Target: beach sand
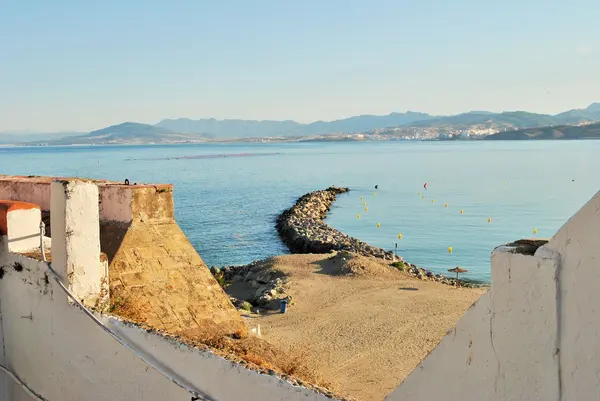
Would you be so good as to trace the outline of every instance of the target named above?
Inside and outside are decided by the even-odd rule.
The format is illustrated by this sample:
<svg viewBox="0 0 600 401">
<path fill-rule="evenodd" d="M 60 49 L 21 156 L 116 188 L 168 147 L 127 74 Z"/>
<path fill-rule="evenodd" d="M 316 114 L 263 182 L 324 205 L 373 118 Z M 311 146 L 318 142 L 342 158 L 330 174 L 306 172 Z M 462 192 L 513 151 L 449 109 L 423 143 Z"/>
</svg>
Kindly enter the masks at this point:
<svg viewBox="0 0 600 401">
<path fill-rule="evenodd" d="M 486 289 L 457 288 L 434 282 L 420 280 L 389 267 L 389 263 L 379 259 L 341 253 L 336 255 L 290 255 L 274 257 L 265 262 L 270 267 L 281 271 L 288 276 L 286 293 L 294 298 L 285 315 L 275 311 L 264 311 L 244 317 L 250 329 L 260 324 L 262 338 L 276 346 L 299 350 L 308 359 L 317 361 L 325 380 L 335 385 L 337 393 L 364 401 L 381 400 L 397 386 L 439 342 Z"/>
</svg>

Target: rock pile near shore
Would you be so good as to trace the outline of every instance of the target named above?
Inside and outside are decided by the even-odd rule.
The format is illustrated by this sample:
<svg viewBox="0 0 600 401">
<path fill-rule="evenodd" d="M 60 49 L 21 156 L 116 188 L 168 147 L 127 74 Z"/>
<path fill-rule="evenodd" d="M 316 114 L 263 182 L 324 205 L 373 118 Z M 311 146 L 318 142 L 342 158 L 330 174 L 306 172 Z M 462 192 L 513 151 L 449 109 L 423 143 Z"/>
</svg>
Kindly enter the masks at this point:
<svg viewBox="0 0 600 401">
<path fill-rule="evenodd" d="M 286 293 L 288 280 L 282 272 L 272 268 L 268 261 L 255 261 L 248 265 L 238 266 L 228 266 L 220 268 L 214 267 L 210 269 L 213 275 L 222 277 L 225 283 L 243 283 L 253 289 L 253 293 L 245 299 L 237 299 L 230 296 L 232 303 L 239 309 L 250 309 L 254 306 L 261 307 L 267 309 L 279 309 L 281 300 L 285 300 L 290 303 L 293 298 Z"/>
<path fill-rule="evenodd" d="M 388 260 L 394 260 L 394 253 L 370 245 L 355 238 L 349 236 L 325 224 L 323 220 L 338 195 L 348 192 L 348 188 L 331 186 L 325 190 L 315 191 L 307 194 L 298 199 L 294 205 L 279 216 L 276 223 L 277 230 L 282 240 L 292 253 L 328 253 L 334 250 L 341 250 Z"/>
<path fill-rule="evenodd" d="M 452 286 L 456 286 L 457 282 L 455 278 L 449 278 L 441 274 L 436 274 L 429 270 L 417 267 L 416 265 L 404 262 L 394 262 L 389 266 L 405 272 L 418 279 L 422 280 L 433 281 Z M 458 285 L 462 287 L 471 288 L 489 287 L 488 284 L 473 282 L 468 280 L 460 279 Z"/>
</svg>

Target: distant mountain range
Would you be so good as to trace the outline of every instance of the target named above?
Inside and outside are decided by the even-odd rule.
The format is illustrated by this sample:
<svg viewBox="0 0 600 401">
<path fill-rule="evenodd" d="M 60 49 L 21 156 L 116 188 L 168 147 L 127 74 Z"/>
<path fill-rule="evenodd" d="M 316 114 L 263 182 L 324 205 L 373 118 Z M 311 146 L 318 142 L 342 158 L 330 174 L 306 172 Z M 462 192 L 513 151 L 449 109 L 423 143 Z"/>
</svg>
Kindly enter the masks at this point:
<svg viewBox="0 0 600 401">
<path fill-rule="evenodd" d="M 303 124 L 292 121 L 219 120 L 211 119 L 190 120 L 190 119 L 163 120 L 156 125 L 175 132 L 205 134 L 209 134 L 217 138 L 238 138 L 271 137 L 277 136 L 286 137 L 321 135 L 336 133 L 347 133 L 364 132 L 379 128 L 409 127 L 433 127 L 463 129 L 475 125 L 487 124 L 510 129 L 519 129 L 553 125 L 576 124 L 583 122 L 600 120 L 600 103 L 595 103 L 584 109 L 572 110 L 554 115 L 537 114 L 521 111 L 496 113 L 484 111 L 476 111 L 450 116 L 435 116 L 419 112 L 392 113 L 384 116 L 364 115 L 326 122 L 320 121 L 307 124 Z"/>
<path fill-rule="evenodd" d="M 127 122 L 121 124 L 90 132 L 89 134 L 65 137 L 57 140 L 47 142 L 53 145 L 73 145 L 96 144 L 132 144 L 155 143 L 192 142 L 206 141 L 206 136 L 195 134 L 185 134 L 177 133 L 165 128 L 146 124 Z"/>
<path fill-rule="evenodd" d="M 534 128 L 501 132 L 487 136 L 484 140 L 561 140 L 584 139 L 600 139 L 600 123 L 579 126 L 557 126 Z"/>
<path fill-rule="evenodd" d="M 216 137 L 229 138 L 288 137 L 316 135 L 321 135 L 333 133 L 358 132 L 370 130 L 375 128 L 399 126 L 410 124 L 415 122 L 434 118 L 425 113 L 408 112 L 404 113 L 392 113 L 384 116 L 364 115 L 326 122 L 320 121 L 304 124 L 289 120 L 285 121 L 263 121 L 230 119 L 226 120 L 206 119 L 195 120 L 187 119 L 168 119 L 160 122 L 156 125 L 177 132 L 210 134 Z"/>
<path fill-rule="evenodd" d="M 322 121 L 304 124 L 293 121 L 263 121 L 230 119 L 226 120 L 208 119 L 193 120 L 184 118 L 163 120 L 154 125 L 129 122 L 94 131 L 87 134 L 75 133 L 36 134 L 16 133 L 0 133 L 0 143 L 9 144 L 35 144 L 46 143 L 52 145 L 122 143 L 165 143 L 257 138 L 277 137 L 288 138 L 324 135 L 339 133 L 350 133 L 365 132 L 380 129 L 404 127 L 456 129 L 460 130 L 475 127 L 503 130 L 518 130 L 559 125 L 575 125 L 583 122 L 600 121 L 600 103 L 595 103 L 584 109 L 576 109 L 553 115 L 539 114 L 520 111 L 496 113 L 485 111 L 474 111 L 452 116 L 436 116 L 418 112 L 392 113 L 384 116 L 364 115 L 326 122 Z"/>
</svg>

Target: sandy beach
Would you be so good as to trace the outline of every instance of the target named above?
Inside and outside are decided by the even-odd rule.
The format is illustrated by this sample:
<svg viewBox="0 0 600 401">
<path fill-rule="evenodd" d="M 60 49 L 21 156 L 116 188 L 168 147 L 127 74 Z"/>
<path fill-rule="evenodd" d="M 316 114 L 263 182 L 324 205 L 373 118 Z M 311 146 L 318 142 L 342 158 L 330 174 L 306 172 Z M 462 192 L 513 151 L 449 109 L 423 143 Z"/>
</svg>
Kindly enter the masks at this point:
<svg viewBox="0 0 600 401">
<path fill-rule="evenodd" d="M 243 313 L 250 329 L 260 325 L 262 338 L 278 347 L 302 350 L 307 360 L 315 361 L 325 381 L 332 383 L 336 393 L 360 400 L 370 401 L 381 400 L 399 384 L 436 345 L 461 316 L 487 289 L 481 288 L 457 288 L 431 281 L 421 280 L 390 267 L 388 262 L 379 259 L 344 253 L 335 254 L 314 254 L 278 256 L 259 263 L 257 267 L 283 273 L 286 279 L 285 292 L 294 299 L 285 314 L 258 308 L 261 313 Z M 239 296 L 252 284 L 248 282 L 226 288 L 227 292 Z"/>
</svg>

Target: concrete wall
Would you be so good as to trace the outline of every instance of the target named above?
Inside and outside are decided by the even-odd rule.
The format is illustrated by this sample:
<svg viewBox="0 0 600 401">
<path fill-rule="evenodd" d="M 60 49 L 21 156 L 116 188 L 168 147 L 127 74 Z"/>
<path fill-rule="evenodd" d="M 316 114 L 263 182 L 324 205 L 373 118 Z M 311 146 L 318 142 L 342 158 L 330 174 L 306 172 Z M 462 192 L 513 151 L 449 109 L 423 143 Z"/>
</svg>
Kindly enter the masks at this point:
<svg viewBox="0 0 600 401">
<path fill-rule="evenodd" d="M 167 184 L 150 185 L 133 183 L 129 185 L 105 180 L 86 180 L 94 183 L 99 187 L 100 220 L 113 221 L 128 223 L 135 219 L 141 220 L 148 219 L 173 218 L 173 202 L 172 197 L 173 185 Z M 0 200 L 12 200 L 28 202 L 38 205 L 43 210 L 51 210 L 51 182 L 56 181 L 81 180 L 76 178 L 32 176 L 14 176 L 0 175 Z"/>
<path fill-rule="evenodd" d="M 457 325 L 399 387 L 387 397 L 387 401 L 470 400 L 528 400 L 551 401 L 600 400 L 600 349 L 598 345 L 600 334 L 600 267 L 600 195 L 599 192 L 545 244 L 537 244 L 533 241 L 518 242 L 496 248 L 492 254 L 492 288 L 464 316 Z"/>
<path fill-rule="evenodd" d="M 20 255 L 1 253 L 0 266 L 4 266 L 4 275 L 0 283 L 0 309 L 3 350 L 0 361 L 48 401 L 172 400 L 190 401 L 189 394 L 147 365 L 104 332 L 77 308 L 68 302 L 64 293 L 53 280 L 46 280 L 44 263 Z M 326 400 L 323 396 L 309 390 L 294 386 L 273 376 L 261 375 L 207 352 L 196 349 L 106 316 L 100 316 L 105 322 L 115 328 L 125 337 L 171 370 L 180 374 L 211 396 L 213 400 Z M 14 394 L 19 388 L 0 372 L 0 395 L 12 394 L 0 400 L 30 400 Z M 17 261 L 24 267 L 17 272 L 13 266 Z"/>
<path fill-rule="evenodd" d="M 51 222 L 53 234 L 52 243 L 52 257 L 56 272 L 69 284 L 69 289 L 77 298 L 90 307 L 95 307 L 99 301 L 103 287 L 108 287 L 107 277 L 108 273 L 100 259 L 100 240 L 98 198 L 98 186 L 92 182 L 86 181 L 54 181 L 52 185 L 51 205 L 52 204 Z"/>
<path fill-rule="evenodd" d="M 8 252 L 29 252 L 40 247 L 39 237 L 41 216 L 40 208 L 34 204 L 16 201 L 8 201 L 0 200 L 0 241 L 2 244 L 1 248 Z"/>
<path fill-rule="evenodd" d="M 0 253 L 0 364 L 12 372 L 41 398 L 49 401 L 156 400 L 191 400 L 191 394 L 121 345 L 73 304 L 55 281 L 48 275 L 46 262 L 1 248 Z M 171 377 L 178 376 L 187 384 L 203 393 L 212 400 L 326 400 L 324 396 L 306 388 L 294 386 L 276 376 L 260 374 L 217 356 L 206 350 L 198 349 L 107 315 L 96 316 L 121 336 L 145 358 Z M 59 180 L 51 184 L 52 225 L 53 229 L 52 247 L 53 267 L 77 298 L 90 305 L 96 305 L 94 299 L 102 296 L 102 282 L 106 277 L 100 254 L 98 188 L 94 182 L 77 180 Z M 172 219 L 172 198 L 170 192 L 154 188 L 142 188 L 137 209 L 135 191 L 131 192 L 130 214 L 132 218 L 131 226 L 141 228 L 128 233 L 139 247 L 139 238 L 160 233 L 148 234 L 144 228 L 159 230 L 158 225 L 168 226 L 172 231 L 161 239 L 179 243 L 179 247 L 160 248 L 158 260 L 168 261 L 171 254 L 178 262 L 187 261 L 181 250 L 192 245 L 171 234 L 177 233 L 185 238 Z M 28 401 L 32 399 L 23 389 L 0 370 L 0 401 Z M 165 270 L 168 277 L 181 269 L 204 271 L 185 263 Z M 160 195 L 149 208 L 140 207 L 153 193 Z M 214 289 L 199 288 L 199 293 L 216 292 L 220 288 L 217 284 Z M 125 207 L 117 205 L 115 209 L 124 214 Z M 151 239 L 147 249 L 154 256 Z M 129 253 L 130 260 L 137 261 L 137 256 Z M 190 281 L 201 286 L 199 280 Z"/>
<path fill-rule="evenodd" d="M 560 343 L 558 356 L 560 360 L 560 374 L 562 393 L 562 400 L 600 400 L 600 221 L 600 191 L 591 201 L 567 222 L 558 232 L 546 247 L 560 256 L 560 268 L 557 272 L 559 309 L 559 319 L 557 331 Z"/>
</svg>

